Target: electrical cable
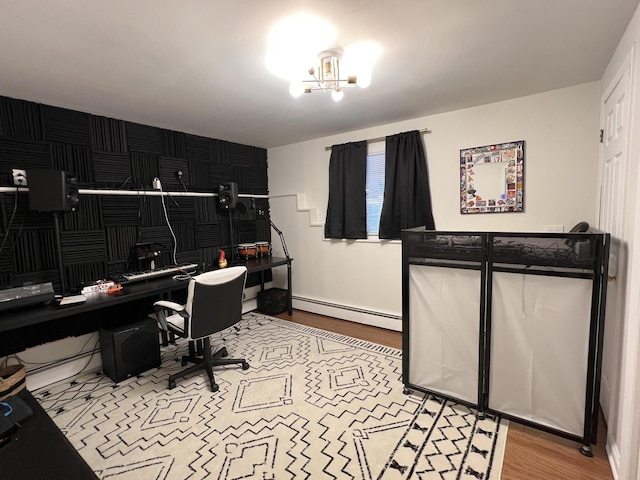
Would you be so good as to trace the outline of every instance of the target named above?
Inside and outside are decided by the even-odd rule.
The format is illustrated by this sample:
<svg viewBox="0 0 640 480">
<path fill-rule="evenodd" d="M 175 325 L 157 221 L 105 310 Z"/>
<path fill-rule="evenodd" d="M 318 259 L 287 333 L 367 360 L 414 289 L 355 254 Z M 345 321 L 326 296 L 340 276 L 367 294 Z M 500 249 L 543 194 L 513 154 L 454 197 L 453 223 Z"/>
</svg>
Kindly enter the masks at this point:
<svg viewBox="0 0 640 480">
<path fill-rule="evenodd" d="M 179 176 L 180 183 L 181 183 L 183 187 L 185 192 L 188 192 L 188 190 L 182 178 L 182 176 Z"/>
<path fill-rule="evenodd" d="M 29 362 L 24 360 L 16 354 L 12 355 L 25 365 L 33 365 L 37 366 L 28 372 L 36 372 L 42 369 L 55 364 L 69 361 L 83 354 L 91 352 L 89 360 L 83 368 L 78 372 L 70 376 L 72 376 L 81 373 L 87 368 L 96 352 L 100 350 L 97 347 L 99 343 L 99 338 L 95 338 L 97 335 L 96 331 L 90 335 L 76 354 L 45 362 Z M 91 350 L 84 351 L 86 347 L 93 338 L 96 340 Z"/>
<path fill-rule="evenodd" d="M 79 371 L 68 376 L 64 378 L 57 380 L 57 382 L 63 381 L 77 376 L 84 372 L 90 364 L 93 358 L 97 351 L 99 351 L 99 348 L 97 348 L 99 343 L 99 338 L 94 345 L 92 351 L 91 349 L 91 354 L 87 362 Z"/>
<path fill-rule="evenodd" d="M 172 258 L 175 265 L 179 265 L 176 259 L 177 243 L 177 239 L 170 223 L 164 197 L 164 193 L 162 189 L 162 186 L 158 180 L 159 188 L 161 195 L 161 201 L 163 209 L 165 219 L 170 232 L 173 239 L 173 243 Z"/>
<path fill-rule="evenodd" d="M 2 252 L 2 251 L 9 236 L 9 233 L 17 210 L 18 204 L 18 192 L 19 190 L 17 186 L 16 189 L 14 202 L 14 206 L 12 214 L 8 223 L 2 243 L 0 246 L 0 256 Z"/>
<path fill-rule="evenodd" d="M 127 184 L 130 180 L 133 185 L 132 177 L 130 176 L 128 176 L 123 183 L 119 188 L 119 189 L 123 189 Z"/>
</svg>

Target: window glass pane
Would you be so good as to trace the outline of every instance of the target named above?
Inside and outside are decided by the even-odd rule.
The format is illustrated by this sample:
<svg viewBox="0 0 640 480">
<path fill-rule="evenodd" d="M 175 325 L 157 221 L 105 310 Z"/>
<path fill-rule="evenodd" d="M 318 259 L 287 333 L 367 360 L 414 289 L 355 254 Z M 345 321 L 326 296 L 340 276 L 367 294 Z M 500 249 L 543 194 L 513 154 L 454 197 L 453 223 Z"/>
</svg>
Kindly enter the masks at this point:
<svg viewBox="0 0 640 480">
<path fill-rule="evenodd" d="M 366 188 L 367 224 L 367 235 L 377 235 L 378 231 L 381 211 L 382 207 L 384 191 L 384 183 L 385 153 L 380 153 L 368 154 L 367 159 Z"/>
</svg>

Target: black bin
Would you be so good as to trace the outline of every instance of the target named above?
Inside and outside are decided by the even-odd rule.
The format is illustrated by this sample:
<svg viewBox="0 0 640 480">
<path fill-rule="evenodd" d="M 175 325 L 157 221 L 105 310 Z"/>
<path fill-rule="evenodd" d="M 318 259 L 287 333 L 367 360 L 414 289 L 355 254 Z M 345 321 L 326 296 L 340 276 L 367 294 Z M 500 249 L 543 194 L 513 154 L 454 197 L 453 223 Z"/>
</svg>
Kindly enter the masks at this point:
<svg viewBox="0 0 640 480">
<path fill-rule="evenodd" d="M 287 297 L 287 290 L 278 288 L 271 288 L 257 293 L 257 300 L 258 310 L 264 313 L 273 315 L 282 313 L 288 310 Z"/>
</svg>

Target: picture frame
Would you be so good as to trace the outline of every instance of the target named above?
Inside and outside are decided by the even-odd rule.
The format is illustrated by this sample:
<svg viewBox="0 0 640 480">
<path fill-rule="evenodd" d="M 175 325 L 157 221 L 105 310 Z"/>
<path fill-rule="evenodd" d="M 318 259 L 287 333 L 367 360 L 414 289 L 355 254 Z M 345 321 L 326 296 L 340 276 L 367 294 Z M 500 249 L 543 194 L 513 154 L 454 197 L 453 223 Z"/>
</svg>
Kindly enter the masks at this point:
<svg viewBox="0 0 640 480">
<path fill-rule="evenodd" d="M 524 212 L 524 174 L 525 140 L 460 149 L 460 214 Z"/>
</svg>

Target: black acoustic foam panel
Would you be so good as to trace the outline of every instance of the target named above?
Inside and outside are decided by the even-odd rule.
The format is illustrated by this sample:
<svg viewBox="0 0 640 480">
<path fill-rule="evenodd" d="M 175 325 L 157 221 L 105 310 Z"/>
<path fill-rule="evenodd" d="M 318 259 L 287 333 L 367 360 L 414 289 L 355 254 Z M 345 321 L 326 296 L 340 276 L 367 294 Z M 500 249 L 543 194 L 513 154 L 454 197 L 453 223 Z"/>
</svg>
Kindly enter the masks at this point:
<svg viewBox="0 0 640 480">
<path fill-rule="evenodd" d="M 97 280 L 126 271 L 130 247 L 137 242 L 157 242 L 164 246 L 159 262 L 173 263 L 173 240 L 167 225 L 162 201 L 155 195 L 136 195 L 134 191 L 151 190 L 154 177 L 161 178 L 164 191 L 216 193 L 219 183 L 237 182 L 241 194 L 268 195 L 267 158 L 265 149 L 52 106 L 0 96 L 0 185 L 12 186 L 12 169 L 68 171 L 77 175 L 80 189 L 129 190 L 135 195 L 81 194 L 78 211 L 61 213 L 61 236 L 66 277 L 71 289 L 78 288 L 81 283 Z M 0 193 L 3 222 L 0 227 L 4 235 L 10 217 L 14 218 L 0 260 L 0 288 L 20 285 L 25 281 L 41 282 L 51 281 L 59 288 L 52 213 L 29 210 L 28 193 Z M 175 196 L 165 197 L 164 205 L 178 239 L 176 258 L 179 263 L 216 264 L 220 248 L 231 254 L 228 212 L 220 211 L 215 197 Z M 271 234 L 267 219 L 257 215 L 251 206 L 255 203 L 268 215 L 268 199 L 240 198 L 244 210 L 231 216 L 235 227 L 234 244 L 241 238 L 247 242 L 265 240 L 264 233 Z M 182 179 L 175 174 L 178 170 L 182 172 Z"/>
</svg>

